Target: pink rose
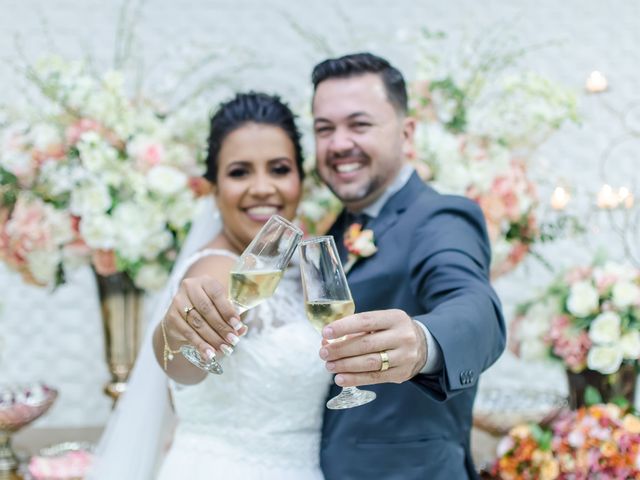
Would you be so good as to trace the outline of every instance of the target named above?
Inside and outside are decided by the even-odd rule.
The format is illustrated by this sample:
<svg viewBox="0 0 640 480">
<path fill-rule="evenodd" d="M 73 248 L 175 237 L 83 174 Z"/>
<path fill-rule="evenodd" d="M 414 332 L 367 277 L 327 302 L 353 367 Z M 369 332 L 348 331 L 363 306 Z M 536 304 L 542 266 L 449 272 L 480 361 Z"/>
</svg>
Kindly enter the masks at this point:
<svg viewBox="0 0 640 480">
<path fill-rule="evenodd" d="M 84 118 L 67 127 L 65 134 L 66 140 L 70 145 L 75 145 L 79 141 L 81 137 L 85 132 L 92 131 L 100 131 L 101 127 L 99 123 L 91 119 Z"/>
<path fill-rule="evenodd" d="M 209 181 L 202 177 L 195 176 L 193 177 L 189 177 L 188 181 L 188 185 L 196 197 L 201 197 L 210 193 L 211 191 L 211 185 Z"/>
</svg>

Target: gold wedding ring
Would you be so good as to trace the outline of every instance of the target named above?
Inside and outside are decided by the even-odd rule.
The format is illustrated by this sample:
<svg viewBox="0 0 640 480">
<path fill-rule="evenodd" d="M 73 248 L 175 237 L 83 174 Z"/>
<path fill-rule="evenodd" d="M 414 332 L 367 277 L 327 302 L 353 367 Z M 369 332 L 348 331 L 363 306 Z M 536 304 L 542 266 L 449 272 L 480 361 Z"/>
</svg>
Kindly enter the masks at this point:
<svg viewBox="0 0 640 480">
<path fill-rule="evenodd" d="M 379 372 L 383 372 L 390 368 L 389 367 L 389 358 L 387 352 L 388 351 L 381 351 L 379 353 L 381 360 L 381 366 Z"/>
<path fill-rule="evenodd" d="M 184 307 L 183 310 L 185 314 L 185 320 L 188 316 L 189 312 L 195 309 L 195 307 L 189 305 Z"/>
</svg>

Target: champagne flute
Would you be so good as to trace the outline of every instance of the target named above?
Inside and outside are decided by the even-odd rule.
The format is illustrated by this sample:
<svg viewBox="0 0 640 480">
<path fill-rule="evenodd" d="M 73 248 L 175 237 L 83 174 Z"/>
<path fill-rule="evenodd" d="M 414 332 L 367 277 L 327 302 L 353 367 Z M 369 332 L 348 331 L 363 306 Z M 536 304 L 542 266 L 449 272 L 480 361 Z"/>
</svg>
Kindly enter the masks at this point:
<svg viewBox="0 0 640 480">
<path fill-rule="evenodd" d="M 324 326 L 340 318 L 353 314 L 355 308 L 333 237 L 329 236 L 323 236 L 301 241 L 301 271 L 304 294 L 306 314 L 311 324 L 320 333 Z M 359 406 L 368 403 L 376 398 L 375 392 L 359 389 L 355 387 L 344 387 L 339 395 L 329 400 L 326 405 L 328 409 L 343 409 Z M 329 341 L 329 342 L 342 341 L 344 338 Z"/>
<path fill-rule="evenodd" d="M 265 224 L 240 256 L 230 272 L 229 287 L 229 298 L 236 308 L 240 315 L 261 303 L 273 295 L 292 256 L 303 234 L 301 230 L 290 222 L 277 215 L 273 215 Z M 222 374 L 223 370 L 219 362 L 214 358 L 204 361 L 195 347 L 191 345 L 183 345 L 180 349 L 183 356 L 193 364 L 211 373 Z"/>
</svg>

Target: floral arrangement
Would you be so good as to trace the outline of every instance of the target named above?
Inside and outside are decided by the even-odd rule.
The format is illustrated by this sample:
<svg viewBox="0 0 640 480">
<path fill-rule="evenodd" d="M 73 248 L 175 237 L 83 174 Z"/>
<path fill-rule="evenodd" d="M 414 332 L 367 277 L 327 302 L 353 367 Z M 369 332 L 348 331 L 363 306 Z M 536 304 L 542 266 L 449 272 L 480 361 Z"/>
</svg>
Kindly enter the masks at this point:
<svg viewBox="0 0 640 480">
<path fill-rule="evenodd" d="M 206 182 L 200 178 L 203 146 L 206 138 L 206 121 L 199 125 L 181 119 L 178 114 L 166 115 L 146 99 L 127 97 L 122 72 L 110 71 L 98 78 L 91 74 L 86 64 L 47 57 L 28 70 L 28 77 L 45 99 L 46 105 L 35 114 L 21 112 L 21 121 L 10 122 L 0 130 L 0 258 L 29 282 L 38 285 L 57 285 L 63 281 L 65 269 L 89 262 L 98 274 L 107 275 L 123 271 L 140 289 L 153 290 L 163 286 L 196 209 L 196 198 L 206 191 Z"/>
<path fill-rule="evenodd" d="M 623 363 L 631 363 L 637 366 L 640 358 L 640 270 L 623 264 L 609 262 L 602 265 L 595 264 L 588 267 L 576 267 L 562 274 L 552 282 L 539 298 L 518 306 L 517 315 L 512 325 L 511 348 L 520 357 L 531 360 L 551 358 L 561 361 L 569 370 L 578 373 L 588 368 L 606 375 L 616 373 Z"/>
<path fill-rule="evenodd" d="M 411 85 L 411 112 L 417 119 L 415 164 L 423 179 L 431 181 L 440 192 L 465 195 L 479 203 L 485 215 L 493 251 L 492 276 L 497 276 L 507 272 L 523 260 L 533 244 L 546 238 L 551 227 L 542 228 L 537 219 L 538 195 L 529 171 L 537 147 L 567 121 L 577 119 L 574 93 L 535 73 L 510 70 L 527 50 L 497 50 L 497 41 L 477 42 L 471 55 L 459 55 L 454 62 L 444 65 L 444 59 L 432 53 L 443 50 L 432 44 L 444 36 L 423 31 L 417 78 Z"/>
<path fill-rule="evenodd" d="M 29 473 L 34 480 L 72 480 L 85 478 L 93 462 L 93 454 L 85 450 L 74 450 L 55 456 L 41 456 L 37 455 L 32 457 L 29 462 L 28 469 Z"/>
<path fill-rule="evenodd" d="M 492 477 L 501 479 L 572 480 L 599 478 L 621 479 L 640 478 L 640 418 L 612 404 L 598 404 L 561 415 L 547 428 L 536 424 L 515 426 L 500 442 L 497 449 L 498 457 L 488 472 Z"/>
</svg>

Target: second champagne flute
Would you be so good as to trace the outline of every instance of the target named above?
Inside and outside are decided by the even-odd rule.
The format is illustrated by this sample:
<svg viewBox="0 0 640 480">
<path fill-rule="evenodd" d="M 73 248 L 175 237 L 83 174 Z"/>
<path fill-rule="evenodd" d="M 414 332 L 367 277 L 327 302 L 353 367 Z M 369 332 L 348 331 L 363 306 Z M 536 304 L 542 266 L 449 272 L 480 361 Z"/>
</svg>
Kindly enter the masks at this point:
<svg viewBox="0 0 640 480">
<path fill-rule="evenodd" d="M 243 313 L 256 306 L 273 295 L 288 264 L 302 236 L 302 231 L 290 222 L 275 214 L 267 222 L 237 260 L 230 273 L 229 284 L 229 299 L 235 306 L 239 314 Z M 211 373 L 222 374 L 224 370 L 215 358 L 206 361 L 202 359 L 196 348 L 191 345 L 183 345 L 180 349 L 182 355 L 195 365 Z"/>
<path fill-rule="evenodd" d="M 300 242 L 301 271 L 305 302 L 305 308 L 308 319 L 317 331 L 321 332 L 324 326 L 336 320 L 354 314 L 355 308 L 333 237 L 329 236 L 322 236 Z M 363 405 L 370 402 L 376 398 L 375 392 L 359 389 L 355 387 L 344 387 L 339 395 L 329 400 L 326 406 L 330 409 L 343 409 Z M 345 339 L 329 340 L 329 342 L 341 341 Z"/>
</svg>

